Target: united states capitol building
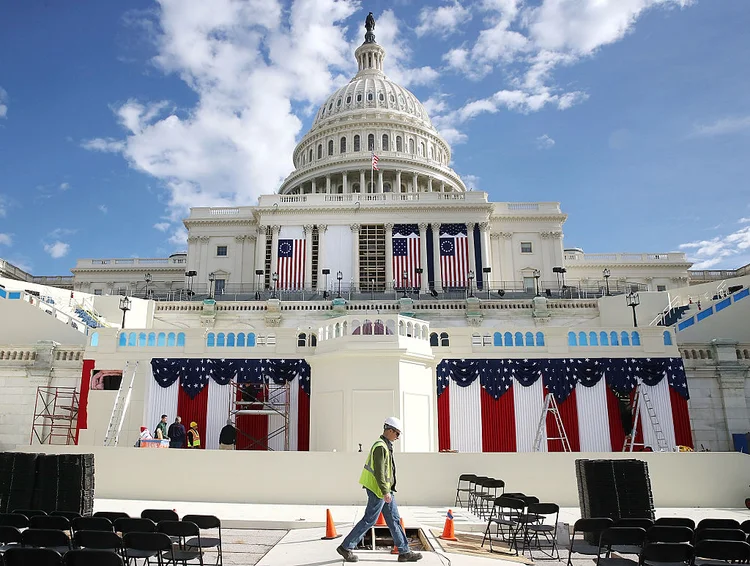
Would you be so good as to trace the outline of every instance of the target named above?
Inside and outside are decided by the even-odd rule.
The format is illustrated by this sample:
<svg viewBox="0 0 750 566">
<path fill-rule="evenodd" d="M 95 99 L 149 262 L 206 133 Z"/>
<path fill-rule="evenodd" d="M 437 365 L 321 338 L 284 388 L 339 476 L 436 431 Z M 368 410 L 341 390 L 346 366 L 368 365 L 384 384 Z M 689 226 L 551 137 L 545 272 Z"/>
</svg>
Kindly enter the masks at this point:
<svg viewBox="0 0 750 566">
<path fill-rule="evenodd" d="M 369 442 L 383 415 L 398 414 L 409 431 L 399 449 L 412 452 L 555 451 L 622 451 L 618 398 L 643 386 L 659 422 L 640 414 L 640 445 L 671 451 L 680 446 L 729 451 L 735 434 L 750 432 L 748 375 L 750 335 L 746 325 L 750 276 L 743 271 L 695 272 L 682 252 L 588 253 L 564 243 L 565 211 L 558 202 L 491 202 L 485 192 L 470 190 L 451 166 L 451 150 L 414 94 L 386 78 L 386 53 L 370 28 L 354 54 L 359 72 L 326 99 L 291 157 L 295 167 L 275 193 L 261 196 L 256 205 L 192 209 L 186 220 L 188 251 L 165 258 L 79 258 L 70 277 L 34 278 L 0 261 L 0 307 L 22 327 L 0 333 L 0 386 L 25 385 L 0 398 L 0 412 L 9 405 L 29 407 L 0 424 L 0 448 L 33 442 L 103 445 L 118 427 L 122 445 L 132 446 L 141 425 L 153 427 L 162 412 L 198 414 L 208 449 L 217 447 L 218 430 L 230 416 L 251 440 L 248 449 L 352 451 Z M 38 416 L 39 387 L 74 389 L 80 406 L 65 438 L 57 438 Z M 272 404 L 275 387 L 281 401 L 254 414 L 236 402 L 246 371 L 268 386 L 264 403 Z M 171 384 L 159 360 L 213 360 L 212 379 L 177 371 Z M 546 439 L 559 436 L 546 419 L 550 391 L 563 416 L 565 442 L 556 447 Z M 124 370 L 118 391 L 92 386 L 92 369 Z M 583 375 L 576 364 L 599 377 L 560 386 L 563 373 Z M 133 391 L 129 408 L 117 407 L 125 387 Z M 207 394 L 184 397 L 179 388 L 194 387 Z"/>
</svg>

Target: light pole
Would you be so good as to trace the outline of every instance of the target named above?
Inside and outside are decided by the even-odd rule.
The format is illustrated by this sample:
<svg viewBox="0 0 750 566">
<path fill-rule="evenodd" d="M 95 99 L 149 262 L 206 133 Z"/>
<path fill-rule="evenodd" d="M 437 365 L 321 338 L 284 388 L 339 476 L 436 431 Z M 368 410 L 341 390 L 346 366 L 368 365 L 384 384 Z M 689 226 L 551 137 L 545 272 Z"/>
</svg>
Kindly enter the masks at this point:
<svg viewBox="0 0 750 566">
<path fill-rule="evenodd" d="M 489 301 L 490 295 L 490 279 L 491 267 L 483 267 L 482 271 L 484 274 L 483 284 L 486 289 L 487 293 L 487 298 Z"/>
<path fill-rule="evenodd" d="M 185 272 L 185 275 L 188 279 L 188 287 L 187 292 L 188 298 L 193 297 L 194 293 L 192 289 L 193 279 L 193 277 L 197 276 L 197 271 L 193 270 L 189 270 Z"/>
<path fill-rule="evenodd" d="M 534 268 L 533 272 L 533 276 L 535 280 L 535 284 L 536 296 L 540 296 L 539 281 L 541 275 L 540 270 Z"/>
<path fill-rule="evenodd" d="M 610 292 L 608 280 L 610 276 L 610 270 L 606 267 L 603 271 L 603 276 L 605 280 L 606 294 L 606 296 L 611 296 Z"/>
<path fill-rule="evenodd" d="M 153 279 L 152 280 L 152 276 L 150 273 L 146 273 L 144 277 L 145 277 L 145 281 L 146 285 L 145 288 L 145 298 L 148 299 L 149 297 L 149 286 Z"/>
<path fill-rule="evenodd" d="M 338 283 L 338 287 L 337 298 L 341 298 L 341 282 L 343 278 L 343 273 L 340 271 L 338 271 L 336 276 Z"/>
<path fill-rule="evenodd" d="M 328 276 L 330 273 L 330 269 L 327 269 L 327 268 L 322 270 L 322 274 L 323 274 L 325 278 L 323 294 L 323 299 L 327 299 L 328 297 Z"/>
<path fill-rule="evenodd" d="M 273 288 L 272 293 L 272 298 L 275 299 L 277 298 L 278 272 L 274 272 L 272 275 Z"/>
<path fill-rule="evenodd" d="M 633 319 L 634 327 L 638 327 L 636 313 L 636 307 L 640 304 L 640 300 L 639 296 L 637 292 L 630 292 L 626 297 L 627 305 L 632 308 L 633 312 Z"/>
<path fill-rule="evenodd" d="M 261 277 L 264 273 L 264 270 L 260 269 L 256 269 L 255 271 L 256 279 L 256 284 L 255 299 L 260 301 L 261 297 L 261 292 L 260 294 L 261 286 Z"/>
<path fill-rule="evenodd" d="M 470 270 L 468 273 L 469 287 L 469 297 L 474 297 L 473 288 L 473 281 L 475 277 L 475 275 L 474 271 Z"/>
<path fill-rule="evenodd" d="M 123 311 L 122 322 L 121 328 L 124 329 L 125 327 L 125 321 L 126 313 L 131 307 L 131 301 L 127 296 L 123 296 L 120 300 L 119 308 Z"/>
<path fill-rule="evenodd" d="M 214 290 L 215 274 L 214 272 L 210 272 L 208 277 L 209 279 L 209 298 L 213 299 L 214 297 Z"/>
<path fill-rule="evenodd" d="M 408 274 L 408 272 L 405 268 L 402 272 L 403 292 L 403 297 L 406 298 L 407 296 Z"/>
</svg>

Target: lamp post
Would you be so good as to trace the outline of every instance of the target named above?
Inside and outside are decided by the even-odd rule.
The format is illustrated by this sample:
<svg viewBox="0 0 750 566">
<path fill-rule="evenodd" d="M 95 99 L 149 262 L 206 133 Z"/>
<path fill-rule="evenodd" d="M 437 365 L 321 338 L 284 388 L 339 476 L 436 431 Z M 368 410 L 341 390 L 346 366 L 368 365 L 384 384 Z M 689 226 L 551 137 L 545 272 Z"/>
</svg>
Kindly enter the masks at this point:
<svg viewBox="0 0 750 566">
<path fill-rule="evenodd" d="M 606 296 L 610 296 L 611 294 L 610 292 L 608 280 L 610 276 L 610 270 L 606 267 L 603 271 L 603 276 L 605 280 L 606 294 Z"/>
<path fill-rule="evenodd" d="M 272 275 L 273 288 L 272 291 L 272 298 L 275 299 L 277 298 L 278 272 L 274 272 Z"/>
<path fill-rule="evenodd" d="M 341 282 L 343 278 L 343 273 L 340 271 L 338 271 L 336 276 L 338 283 L 338 287 L 337 298 L 341 298 Z"/>
<path fill-rule="evenodd" d="M 403 292 L 403 297 L 406 298 L 407 296 L 408 274 L 408 272 L 405 268 L 402 272 Z"/>
<path fill-rule="evenodd" d="M 541 275 L 540 270 L 534 268 L 533 272 L 533 276 L 535 280 L 535 286 L 536 296 L 540 296 L 539 280 Z"/>
<path fill-rule="evenodd" d="M 474 297 L 473 288 L 473 281 L 475 277 L 475 275 L 474 271 L 470 270 L 468 273 L 469 287 L 469 297 Z"/>
<path fill-rule="evenodd" d="M 214 290 L 215 274 L 214 272 L 210 272 L 208 277 L 209 279 L 209 298 L 213 299 L 214 297 Z"/>
<path fill-rule="evenodd" d="M 414 286 L 417 297 L 418 299 L 421 291 L 421 282 L 423 271 L 424 270 L 420 267 L 416 268 L 415 271 L 416 275 L 419 277 L 415 278 Z M 418 278 L 419 282 L 417 280 Z"/>
<path fill-rule="evenodd" d="M 152 276 L 150 273 L 146 273 L 144 277 L 145 279 L 146 286 L 145 287 L 145 298 L 148 299 L 149 297 L 149 286 L 153 279 L 152 280 Z"/>
<path fill-rule="evenodd" d="M 371 279 L 370 281 L 371 287 L 371 300 L 374 300 L 375 283 L 375 279 Z"/>
<path fill-rule="evenodd" d="M 256 279 L 256 284 L 255 299 L 260 301 L 261 297 L 261 292 L 260 294 L 261 286 L 261 282 L 260 277 L 264 274 L 264 270 L 260 269 L 256 269 L 255 271 Z"/>
<path fill-rule="evenodd" d="M 131 309 L 131 301 L 127 296 L 123 296 L 120 300 L 119 308 L 123 311 L 122 322 L 121 328 L 124 329 L 125 327 L 125 322 L 126 312 Z"/>
<path fill-rule="evenodd" d="M 325 278 L 323 294 L 323 299 L 327 299 L 328 297 L 328 276 L 330 273 L 330 269 L 324 268 L 326 269 L 322 269 L 322 274 L 323 274 Z"/>
<path fill-rule="evenodd" d="M 193 270 L 189 270 L 185 272 L 185 275 L 188 279 L 188 287 L 187 292 L 188 298 L 193 297 L 194 293 L 192 289 L 193 279 L 193 277 L 197 276 L 197 271 Z"/>
<path fill-rule="evenodd" d="M 483 284 L 486 289 L 487 293 L 487 298 L 489 301 L 490 297 L 490 279 L 491 267 L 483 267 L 482 271 L 484 274 Z"/>
<path fill-rule="evenodd" d="M 640 300 L 639 296 L 637 292 L 630 292 L 626 297 L 627 305 L 632 308 L 633 312 L 633 319 L 634 327 L 638 327 L 636 313 L 636 307 L 640 304 Z"/>
</svg>

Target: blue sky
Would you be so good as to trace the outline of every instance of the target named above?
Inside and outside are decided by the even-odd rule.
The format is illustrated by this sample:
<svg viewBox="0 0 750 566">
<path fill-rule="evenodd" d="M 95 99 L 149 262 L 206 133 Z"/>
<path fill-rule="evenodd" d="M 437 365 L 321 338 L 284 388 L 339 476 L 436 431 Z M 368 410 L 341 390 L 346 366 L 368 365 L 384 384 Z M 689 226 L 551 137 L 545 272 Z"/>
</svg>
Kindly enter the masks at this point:
<svg viewBox="0 0 750 566">
<path fill-rule="evenodd" d="M 569 218 L 565 226 L 565 245 L 591 252 L 657 252 L 683 250 L 702 267 L 735 267 L 750 262 L 750 142 L 749 3 L 745 0 L 404 0 L 361 3 L 349 0 L 227 0 L 97 1 L 60 2 L 0 0 L 0 250 L 0 256 L 36 274 L 64 274 L 83 257 L 159 257 L 186 247 L 180 221 L 190 206 L 253 203 L 259 194 L 273 192 L 291 168 L 291 150 L 308 128 L 316 107 L 355 72 L 352 50 L 361 42 L 366 11 L 376 13 L 376 40 L 387 48 L 386 74 L 416 93 L 453 149 L 454 167 L 470 185 L 498 201 L 560 201 Z"/>
</svg>

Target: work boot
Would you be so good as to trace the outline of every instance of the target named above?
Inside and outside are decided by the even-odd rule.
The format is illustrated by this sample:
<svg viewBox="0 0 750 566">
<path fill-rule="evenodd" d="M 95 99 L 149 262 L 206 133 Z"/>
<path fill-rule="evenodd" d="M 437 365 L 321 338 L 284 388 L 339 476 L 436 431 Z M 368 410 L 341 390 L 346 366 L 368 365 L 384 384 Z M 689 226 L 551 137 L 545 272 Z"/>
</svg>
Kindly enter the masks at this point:
<svg viewBox="0 0 750 566">
<path fill-rule="evenodd" d="M 357 562 L 359 557 L 350 550 L 342 546 L 338 546 L 336 550 L 344 559 L 345 562 Z"/>
<path fill-rule="evenodd" d="M 422 554 L 420 553 L 410 551 L 404 554 L 399 554 L 398 558 L 398 562 L 414 562 L 418 561 L 422 559 Z"/>
</svg>

